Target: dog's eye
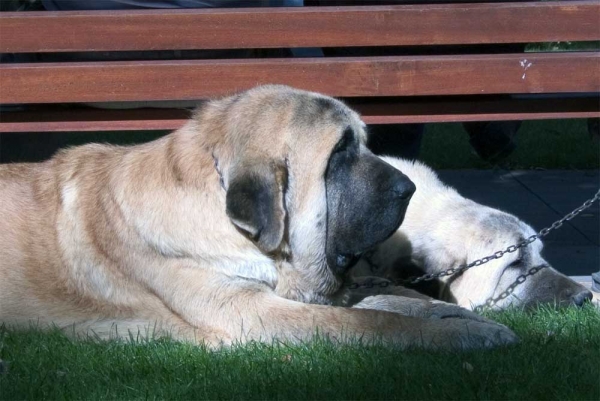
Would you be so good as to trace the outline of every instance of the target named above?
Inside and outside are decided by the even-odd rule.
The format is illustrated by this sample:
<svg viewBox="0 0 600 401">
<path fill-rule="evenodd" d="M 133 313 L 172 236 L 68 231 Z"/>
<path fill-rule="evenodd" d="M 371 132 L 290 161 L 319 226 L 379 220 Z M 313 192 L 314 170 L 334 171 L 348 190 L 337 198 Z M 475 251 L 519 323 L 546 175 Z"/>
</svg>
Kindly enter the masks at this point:
<svg viewBox="0 0 600 401">
<path fill-rule="evenodd" d="M 522 262 L 522 258 L 519 258 L 517 259 L 508 265 L 509 268 L 514 268 L 519 267 L 519 266 Z"/>
</svg>

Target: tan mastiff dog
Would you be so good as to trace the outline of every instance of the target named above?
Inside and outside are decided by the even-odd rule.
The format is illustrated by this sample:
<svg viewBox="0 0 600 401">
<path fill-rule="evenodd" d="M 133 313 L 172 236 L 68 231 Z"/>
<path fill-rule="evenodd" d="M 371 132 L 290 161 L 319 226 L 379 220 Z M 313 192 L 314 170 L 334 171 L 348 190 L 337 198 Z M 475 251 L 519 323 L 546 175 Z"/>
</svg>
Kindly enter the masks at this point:
<svg viewBox="0 0 600 401">
<path fill-rule="evenodd" d="M 340 102 L 325 96 L 281 86 L 265 86 L 203 105 L 183 128 L 154 142 L 128 147 L 88 145 L 63 151 L 43 163 L 0 166 L 0 322 L 19 327 L 55 325 L 73 334 L 88 333 L 104 338 L 141 334 L 169 335 L 177 339 L 219 346 L 241 341 L 310 340 L 316 331 L 337 341 L 358 337 L 368 340 L 377 338 L 397 346 L 450 347 L 470 348 L 515 342 L 516 336 L 505 327 L 453 308 L 448 314 L 463 318 L 436 319 L 430 304 L 418 304 L 406 313 L 420 318 L 402 316 L 406 304 L 396 298 L 397 311 L 367 310 L 368 300 L 357 308 L 333 306 L 345 272 L 362 254 L 397 231 L 415 186 L 401 173 L 366 150 L 364 124 L 357 114 Z"/>
<path fill-rule="evenodd" d="M 356 277 L 378 276 L 396 281 L 429 273 L 433 274 L 449 268 L 457 268 L 521 242 L 535 234 L 534 229 L 515 216 L 464 198 L 457 191 L 441 182 L 434 171 L 422 163 L 384 156 L 384 161 L 399 169 L 415 183 L 417 189 L 401 227 L 393 236 L 378 246 L 373 254 L 356 265 L 350 273 Z M 501 309 L 509 306 L 528 307 L 544 303 L 571 304 L 580 306 L 592 297 L 592 293 L 583 286 L 557 271 L 542 256 L 542 242 L 538 240 L 526 247 L 455 276 L 428 281 L 413 288 L 427 295 L 471 309 L 481 305 L 487 305 Z M 410 296 L 420 296 L 411 291 Z"/>
</svg>

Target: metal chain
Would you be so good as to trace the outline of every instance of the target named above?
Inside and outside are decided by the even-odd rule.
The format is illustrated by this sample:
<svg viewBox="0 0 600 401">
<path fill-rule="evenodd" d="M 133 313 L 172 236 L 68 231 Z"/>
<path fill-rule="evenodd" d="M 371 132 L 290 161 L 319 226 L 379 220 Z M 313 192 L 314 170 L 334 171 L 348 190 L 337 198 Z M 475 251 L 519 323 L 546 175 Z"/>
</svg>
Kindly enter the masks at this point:
<svg viewBox="0 0 600 401">
<path fill-rule="evenodd" d="M 509 297 L 513 293 L 515 288 L 520 285 L 524 283 L 528 277 L 534 275 L 539 271 L 543 269 L 548 267 L 548 265 L 542 265 L 535 267 L 531 268 L 528 272 L 517 277 L 517 279 L 495 298 L 491 297 L 487 299 L 483 305 L 479 305 L 474 308 L 474 311 L 479 313 L 488 308 L 490 308 L 498 302 Z"/>
<path fill-rule="evenodd" d="M 452 276 L 463 272 L 477 266 L 480 266 L 493 260 L 499 259 L 508 253 L 512 253 L 528 245 L 545 236 L 550 232 L 559 228 L 567 221 L 572 219 L 584 210 L 590 207 L 596 201 L 600 199 L 600 188 L 594 196 L 586 201 L 580 206 L 560 219 L 554 222 L 551 226 L 541 229 L 538 233 L 531 236 L 519 243 L 509 246 L 505 249 L 496 252 L 491 255 L 476 260 L 466 265 L 454 268 L 450 268 L 436 273 L 430 273 L 420 276 L 414 276 L 406 279 L 394 281 L 394 285 L 414 285 L 424 281 L 430 281 L 438 278 Z M 363 256 L 372 269 L 378 269 L 379 268 L 371 259 L 376 251 L 372 250 Z M 350 289 L 367 288 L 371 288 L 375 285 L 369 282 L 369 287 L 356 283 L 352 283 L 346 287 Z M 387 287 L 390 282 L 385 282 L 388 284 L 379 283 L 379 287 Z"/>
</svg>

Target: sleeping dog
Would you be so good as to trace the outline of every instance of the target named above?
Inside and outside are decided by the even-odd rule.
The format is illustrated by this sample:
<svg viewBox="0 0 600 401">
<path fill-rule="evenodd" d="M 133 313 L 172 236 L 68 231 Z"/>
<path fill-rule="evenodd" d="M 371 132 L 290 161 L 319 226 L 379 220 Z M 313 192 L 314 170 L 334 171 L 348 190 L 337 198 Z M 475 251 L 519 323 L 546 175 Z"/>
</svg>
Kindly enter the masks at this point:
<svg viewBox="0 0 600 401">
<path fill-rule="evenodd" d="M 462 266 L 523 241 L 536 233 L 531 227 L 515 216 L 462 197 L 457 191 L 441 182 L 434 171 L 421 163 L 383 156 L 383 160 L 400 170 L 414 182 L 417 188 L 402 225 L 388 240 L 378 246 L 370 256 L 361 260 L 350 272 L 353 281 L 364 282 L 366 277 L 385 278 L 395 282 L 411 277 Z M 498 308 L 504 308 L 510 305 L 527 307 L 541 303 L 575 304 L 580 305 L 592 298 L 592 292 L 554 269 L 541 255 L 543 244 L 538 240 L 529 245 L 495 260 L 453 276 L 426 282 L 414 288 L 423 294 L 470 309 L 486 304 Z M 421 296 L 412 291 L 403 290 L 405 295 Z"/>
</svg>

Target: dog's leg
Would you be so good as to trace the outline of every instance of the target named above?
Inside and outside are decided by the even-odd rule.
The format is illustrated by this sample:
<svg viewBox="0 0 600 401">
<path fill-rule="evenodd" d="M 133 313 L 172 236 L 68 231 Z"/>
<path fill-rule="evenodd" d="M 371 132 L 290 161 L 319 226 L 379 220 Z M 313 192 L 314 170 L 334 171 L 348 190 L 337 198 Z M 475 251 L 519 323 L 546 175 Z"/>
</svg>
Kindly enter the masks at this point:
<svg viewBox="0 0 600 401">
<path fill-rule="evenodd" d="M 260 283 L 242 279 L 237 279 L 203 268 L 172 264 L 164 267 L 150 269 L 152 276 L 145 275 L 145 283 L 176 314 L 193 326 L 200 327 L 210 327 L 217 331 L 226 333 L 227 338 L 222 339 L 224 343 L 253 340 L 269 340 L 303 341 L 310 340 L 317 333 L 337 341 L 347 341 L 357 337 L 366 340 L 379 339 L 402 347 L 457 348 L 467 349 L 485 347 L 516 342 L 517 338 L 508 328 L 495 323 L 461 319 L 419 319 L 385 311 L 306 304 L 279 297 L 268 287 Z"/>
<path fill-rule="evenodd" d="M 101 340 L 147 340 L 167 337 L 199 343 L 204 343 L 209 346 L 218 346 L 228 334 L 205 325 L 201 327 L 191 325 L 162 306 L 156 305 L 149 305 L 148 310 L 139 310 L 130 317 L 111 314 L 91 316 L 93 314 L 67 313 L 61 314 L 54 310 L 35 318 L 10 319 L 4 322 L 12 329 L 21 330 L 39 329 L 44 330 L 58 329 L 68 336 L 79 338 L 89 338 Z M 66 305 L 64 310 L 69 310 L 70 305 Z"/>
<path fill-rule="evenodd" d="M 426 300 L 394 295 L 372 295 L 364 298 L 352 306 L 354 308 L 380 310 L 398 313 L 402 315 L 423 318 L 443 319 L 454 318 L 464 319 L 482 322 L 492 323 L 494 322 L 474 312 L 460 306 L 436 300 Z"/>
<path fill-rule="evenodd" d="M 492 322 L 471 311 L 457 305 L 439 301 L 413 290 L 400 286 L 393 285 L 388 280 L 376 277 L 359 277 L 352 280 L 359 287 L 355 289 L 344 289 L 335 298 L 338 305 L 377 310 L 382 310 L 401 314 L 407 316 L 426 318 L 457 318 L 468 319 L 483 322 Z"/>
<path fill-rule="evenodd" d="M 351 284 L 357 287 L 353 288 L 349 285 L 341 289 L 334 297 L 334 304 L 341 306 L 353 306 L 367 297 L 375 295 L 395 295 L 410 298 L 420 299 L 430 301 L 435 300 L 426 295 L 411 289 L 401 286 L 395 285 L 390 281 L 384 278 L 373 276 L 363 276 L 359 277 L 353 277 Z"/>
<path fill-rule="evenodd" d="M 80 338 L 90 338 L 104 340 L 128 340 L 132 339 L 137 341 L 169 337 L 180 339 L 193 340 L 204 335 L 207 344 L 218 344 L 218 340 L 184 322 L 177 319 L 163 319 L 157 318 L 156 320 L 148 319 L 93 319 L 74 322 L 52 322 L 52 326 L 59 328 L 67 335 Z"/>
</svg>

